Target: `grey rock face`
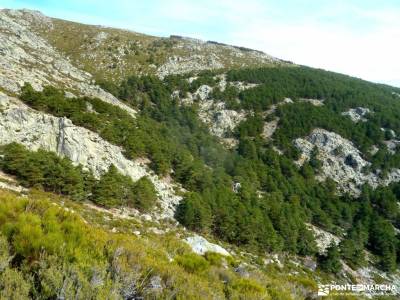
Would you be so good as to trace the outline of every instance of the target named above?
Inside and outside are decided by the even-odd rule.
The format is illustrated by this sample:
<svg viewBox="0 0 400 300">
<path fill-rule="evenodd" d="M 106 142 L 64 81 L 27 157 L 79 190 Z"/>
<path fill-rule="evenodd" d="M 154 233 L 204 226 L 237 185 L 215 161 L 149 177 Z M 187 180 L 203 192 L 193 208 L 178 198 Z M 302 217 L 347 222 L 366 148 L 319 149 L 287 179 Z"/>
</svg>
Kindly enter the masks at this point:
<svg viewBox="0 0 400 300">
<path fill-rule="evenodd" d="M 173 74 L 181 74 L 188 73 L 192 71 L 206 70 L 211 69 L 217 69 L 225 67 L 220 61 L 217 55 L 206 56 L 198 54 L 196 54 L 189 57 L 185 57 L 175 56 L 169 57 L 166 63 L 159 67 L 157 71 L 158 76 L 162 78 L 168 75 Z"/>
<path fill-rule="evenodd" d="M 298 100 L 301 102 L 306 102 L 311 104 L 315 106 L 323 106 L 324 104 L 324 100 L 320 99 L 314 99 L 302 98 Z"/>
<path fill-rule="evenodd" d="M 18 193 L 22 193 L 27 192 L 27 189 L 26 189 L 18 184 L 18 183 L 14 178 L 7 175 L 0 171 L 0 189 L 5 189 L 13 191 Z M 1 271 L 1 267 L 0 269 Z"/>
<path fill-rule="evenodd" d="M 320 254 L 324 254 L 329 246 L 333 243 L 337 245 L 339 244 L 341 240 L 338 236 L 334 235 L 311 224 L 307 224 L 307 226 L 312 232 L 315 238 L 316 243 L 317 245 L 318 251 Z"/>
<path fill-rule="evenodd" d="M 304 259 L 302 261 L 303 265 L 307 268 L 312 271 L 315 271 L 317 268 L 317 263 L 315 259 L 311 257 L 304 257 Z"/>
<path fill-rule="evenodd" d="M 160 218 L 172 218 L 174 213 L 175 207 L 179 202 L 182 197 L 175 195 L 174 188 L 180 188 L 166 181 L 161 179 L 146 167 L 140 160 L 134 161 L 129 160 L 123 156 L 121 148 L 111 144 L 102 139 L 99 135 L 79 126 L 75 126 L 68 118 L 59 118 L 33 110 L 17 99 L 8 96 L 0 92 L 0 106 L 3 110 L 0 116 L 0 144 L 7 144 L 13 142 L 21 143 L 29 149 L 34 150 L 41 148 L 48 151 L 56 152 L 58 155 L 67 157 L 76 165 L 80 164 L 85 168 L 89 170 L 97 177 L 107 171 L 111 164 L 115 165 L 118 170 L 123 174 L 131 177 L 135 181 L 144 176 L 148 176 L 153 183 L 159 196 L 161 209 L 161 213 L 156 216 Z"/>
<path fill-rule="evenodd" d="M 392 139 L 393 140 L 384 141 L 384 143 L 386 146 L 388 150 L 391 154 L 395 154 L 400 144 L 400 140 L 396 140 Z"/>
<path fill-rule="evenodd" d="M 185 99 L 182 99 L 182 103 L 186 105 L 192 105 L 196 101 L 198 101 L 199 108 L 198 112 L 200 120 L 209 126 L 210 133 L 221 138 L 232 132 L 237 125 L 246 118 L 246 111 L 238 111 L 226 109 L 224 102 L 217 101 L 211 97 L 211 95 L 213 88 L 207 85 L 202 85 L 193 93 L 189 93 Z M 219 86 L 225 88 L 226 84 L 223 77 Z M 241 84 L 242 88 L 247 85 Z M 174 93 L 176 96 L 178 93 Z"/>
<path fill-rule="evenodd" d="M 357 123 L 358 122 L 363 121 L 361 122 L 365 122 L 368 120 L 364 117 L 368 114 L 371 113 L 370 109 L 361 107 L 356 107 L 358 108 L 354 108 L 342 113 L 342 115 L 347 116 L 349 116 L 352 121 Z"/>
<path fill-rule="evenodd" d="M 384 180 L 375 173 L 364 173 L 364 168 L 372 165 L 363 158 L 360 151 L 348 140 L 335 133 L 327 131 L 323 129 L 314 129 L 308 137 L 296 139 L 294 142 L 296 146 L 302 153 L 302 154 L 297 164 L 301 165 L 310 158 L 311 154 L 315 146 L 319 151 L 318 158 L 322 163 L 321 171 L 317 178 L 322 181 L 329 177 L 335 181 L 342 192 L 349 192 L 354 195 L 358 195 L 360 192 L 359 188 L 362 184 L 367 183 L 375 188 L 379 185 L 387 185 L 393 182 L 400 181 L 400 169 L 393 169 Z"/>
<path fill-rule="evenodd" d="M 176 55 L 170 56 L 164 64 L 157 68 L 157 75 L 162 78 L 171 74 L 181 74 L 193 71 L 222 69 L 232 63 L 238 58 L 245 57 L 249 60 L 259 63 L 261 65 L 267 63 L 283 63 L 280 60 L 267 54 L 252 50 L 244 51 L 232 46 L 205 42 L 200 40 L 184 38 L 180 38 L 174 46 L 174 50 L 179 50 L 190 54 L 185 56 Z"/>
<path fill-rule="evenodd" d="M 133 116 L 135 115 L 136 111 L 124 104 L 109 93 L 94 85 L 92 76 L 88 73 L 80 70 L 75 67 L 49 44 L 32 30 L 31 23 L 41 17 L 41 21 L 36 23 L 48 26 L 52 26 L 51 20 L 37 12 L 26 11 L 0 10 L 0 87 L 6 90 L 17 94 L 25 83 L 29 83 L 37 90 L 42 90 L 43 86 L 48 85 L 52 85 L 76 92 L 79 95 L 92 97 L 96 97 L 106 102 L 120 107 L 125 110 Z"/>
<path fill-rule="evenodd" d="M 270 139 L 278 127 L 279 118 L 275 118 L 275 119 L 269 122 L 265 122 L 264 125 L 262 134 L 261 134 L 263 138 L 268 139 Z"/>
</svg>

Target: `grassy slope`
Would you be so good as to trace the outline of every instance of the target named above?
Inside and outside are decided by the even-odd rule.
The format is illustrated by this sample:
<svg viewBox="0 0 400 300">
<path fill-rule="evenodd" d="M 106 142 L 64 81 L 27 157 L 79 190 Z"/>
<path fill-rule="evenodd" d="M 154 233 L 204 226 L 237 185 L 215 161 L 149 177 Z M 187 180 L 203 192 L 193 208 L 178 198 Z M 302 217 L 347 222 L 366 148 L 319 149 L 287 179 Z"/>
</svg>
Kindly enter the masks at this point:
<svg viewBox="0 0 400 300">
<path fill-rule="evenodd" d="M 303 299 L 317 287 L 310 273 L 301 271 L 296 275 L 287 276 L 289 269 L 281 270 L 274 265 L 253 269 L 249 266 L 249 277 L 242 277 L 233 270 L 244 260 L 236 257 L 227 260 L 214 256 L 205 259 L 191 253 L 188 247 L 178 237 L 185 233 L 174 227 L 168 234 L 157 235 L 147 229 L 154 224 L 147 224 L 129 219 L 122 219 L 55 195 L 36 191 L 32 191 L 26 198 L 0 189 L 0 260 L 3 270 L 0 274 L 0 298 L 12 295 L 24 298 L 27 292 L 32 296 L 40 294 L 40 299 L 60 293 L 64 285 L 64 293 L 70 297 L 77 295 L 84 298 L 107 299 L 119 299 L 121 291 L 127 290 L 130 284 L 134 283 L 138 294 L 148 299 L 219 299 L 223 298 L 238 299 Z M 149 284 L 154 276 L 160 276 L 163 290 L 149 290 Z M 75 274 L 67 279 L 59 276 L 60 271 L 63 274 Z M 139 237 L 131 233 L 139 229 L 142 233 Z M 97 287 L 94 283 L 94 275 L 101 284 Z"/>
</svg>

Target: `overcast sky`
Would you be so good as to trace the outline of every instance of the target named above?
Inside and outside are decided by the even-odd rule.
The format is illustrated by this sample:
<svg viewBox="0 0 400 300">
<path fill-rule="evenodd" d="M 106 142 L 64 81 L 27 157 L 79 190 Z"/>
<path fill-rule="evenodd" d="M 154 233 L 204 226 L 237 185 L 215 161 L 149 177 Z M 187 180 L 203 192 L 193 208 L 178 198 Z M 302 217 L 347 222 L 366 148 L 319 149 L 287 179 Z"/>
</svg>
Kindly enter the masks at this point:
<svg viewBox="0 0 400 300">
<path fill-rule="evenodd" d="M 227 43 L 257 49 L 280 58 L 300 64 L 327 69 L 363 78 L 368 80 L 400 86 L 400 4 L 400 0 L 246 0 L 71 0 L 53 1 L 49 0 L 0 0 L 0 8 L 28 8 L 40 10 L 50 16 L 92 24 L 97 24 L 125 28 L 144 33 L 161 36 L 176 34 Z"/>
</svg>

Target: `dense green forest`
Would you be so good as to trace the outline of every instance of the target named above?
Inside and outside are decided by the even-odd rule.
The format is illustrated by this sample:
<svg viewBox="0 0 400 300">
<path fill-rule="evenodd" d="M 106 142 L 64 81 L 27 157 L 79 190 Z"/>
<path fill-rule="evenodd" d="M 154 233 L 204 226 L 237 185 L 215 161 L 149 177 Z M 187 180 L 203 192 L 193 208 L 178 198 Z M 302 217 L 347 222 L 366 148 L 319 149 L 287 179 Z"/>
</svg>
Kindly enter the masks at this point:
<svg viewBox="0 0 400 300">
<path fill-rule="evenodd" d="M 400 100 L 396 93 L 399 89 L 383 85 L 375 84 L 336 73 L 304 67 L 297 68 L 272 68 L 232 70 L 227 73 L 228 80 L 235 81 L 242 81 L 259 84 L 257 87 L 239 93 L 240 103 L 239 108 L 251 109 L 257 111 L 266 110 L 271 104 L 281 102 L 286 96 L 295 100 L 302 98 L 317 99 L 324 99 L 324 105 L 316 107 L 299 101 L 293 105 L 283 105 L 278 107 L 277 115 L 281 121 L 275 136 L 276 142 L 285 150 L 291 147 L 293 138 L 305 136 L 314 128 L 318 127 L 333 131 L 354 142 L 365 155 L 373 144 L 379 145 L 387 137 L 381 128 L 388 128 L 400 133 L 400 121 L 398 117 L 400 113 Z M 346 117 L 340 114 L 354 107 L 367 107 L 373 112 L 368 115 L 368 122 L 360 122 L 356 124 Z"/>
<path fill-rule="evenodd" d="M 96 99 L 86 98 L 65 99 L 63 92 L 47 86 L 42 92 L 36 92 L 28 85 L 22 90 L 21 99 L 34 108 L 59 116 L 66 116 L 76 124 L 97 132 L 109 142 L 122 146 L 128 158 L 146 156 L 151 159 L 154 171 L 161 175 L 169 173 L 188 190 L 177 211 L 177 219 L 188 228 L 200 232 L 208 232 L 225 241 L 257 251 L 282 251 L 303 255 L 316 255 L 316 247 L 312 234 L 305 223 L 312 223 L 344 238 L 338 249 L 339 255 L 355 267 L 365 264 L 363 249 L 368 249 L 377 256 L 376 264 L 386 271 L 394 270 L 400 261 L 400 243 L 393 226 L 400 226 L 399 210 L 397 206 L 400 188 L 397 184 L 375 190 L 365 187 L 360 198 L 354 199 L 347 195 L 337 196 L 335 184 L 330 179 L 322 184 L 314 179 L 318 161 L 311 161 L 299 168 L 292 162 L 297 154 L 291 139 L 308 134 L 312 128 L 319 127 L 334 131 L 354 141 L 367 157 L 367 148 L 374 144 L 380 145 L 386 137 L 379 128 L 384 127 L 400 132 L 396 115 L 400 110 L 400 106 L 391 88 L 328 72 L 299 67 L 294 68 L 249 69 L 228 71 L 228 81 L 240 80 L 260 84 L 256 87 L 242 92 L 229 88 L 223 92 L 215 90 L 214 95 L 236 109 L 252 109 L 256 114 L 241 123 L 233 134 L 239 141 L 237 149 L 227 151 L 198 119 L 195 106 L 182 106 L 178 99 L 170 97 L 173 91 L 180 90 L 181 95 L 195 90 L 202 84 L 216 85 L 215 73 L 205 72 L 190 84 L 183 76 L 170 76 L 163 80 L 153 77 L 131 77 L 117 85 L 103 82 L 102 86 L 141 112 L 134 119 L 119 108 Z M 270 143 L 260 137 L 263 121 L 261 112 L 286 97 L 293 97 L 295 104 L 280 106 L 275 114 L 280 117 L 279 128 L 273 137 L 275 142 L 288 155 L 279 155 Z M 340 113 L 355 106 L 369 107 L 374 113 L 368 116 L 369 122 L 355 124 Z M 399 155 L 389 155 L 382 146 L 379 155 L 371 158 L 373 165 L 388 169 L 397 165 Z M 335 268 L 336 250 L 332 248 L 331 257 L 320 258 L 321 268 Z M 318 107 L 295 101 L 302 97 L 324 99 L 324 106 Z M 102 199 L 101 194 L 106 193 L 100 187 L 93 190 Z M 116 195 L 129 203 L 129 197 Z M 234 191 L 233 185 L 241 187 Z M 93 109 L 86 109 L 89 103 Z"/>
</svg>

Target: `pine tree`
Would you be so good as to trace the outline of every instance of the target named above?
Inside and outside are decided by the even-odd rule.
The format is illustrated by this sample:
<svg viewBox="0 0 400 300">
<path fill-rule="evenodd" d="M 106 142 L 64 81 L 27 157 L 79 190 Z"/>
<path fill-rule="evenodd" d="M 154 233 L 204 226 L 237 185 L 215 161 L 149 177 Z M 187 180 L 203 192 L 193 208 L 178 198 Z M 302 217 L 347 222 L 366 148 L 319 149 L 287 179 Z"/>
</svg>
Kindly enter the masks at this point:
<svg viewBox="0 0 400 300">
<path fill-rule="evenodd" d="M 321 255 L 318 260 L 319 267 L 323 270 L 330 273 L 334 273 L 336 274 L 340 272 L 342 268 L 342 265 L 340 259 L 340 255 L 339 250 L 335 242 L 332 242 L 328 248 L 327 247 L 326 253 L 325 255 Z"/>
<path fill-rule="evenodd" d="M 380 264 L 383 270 L 388 271 L 394 271 L 396 268 L 396 254 L 397 241 L 393 226 L 390 222 L 378 216 L 375 216 L 372 222 L 369 237 L 369 245 L 374 254 L 378 255 L 380 259 Z"/>
<path fill-rule="evenodd" d="M 138 209 L 142 211 L 147 211 L 153 207 L 157 199 L 157 194 L 153 184 L 147 177 L 143 177 L 137 181 L 134 185 L 134 206 Z"/>
<path fill-rule="evenodd" d="M 196 193 L 189 193 L 179 205 L 177 210 L 176 217 L 180 223 L 181 223 L 189 229 L 196 231 L 204 231 L 208 229 L 211 223 L 211 213 L 209 207 L 203 202 L 201 197 Z"/>
<path fill-rule="evenodd" d="M 365 257 L 364 250 L 368 237 L 368 233 L 363 227 L 362 223 L 358 222 L 350 231 L 347 235 L 345 239 L 340 243 L 340 251 L 341 255 L 352 268 L 354 269 L 361 266 L 365 264 Z"/>
<path fill-rule="evenodd" d="M 108 170 L 100 179 L 95 185 L 93 191 L 92 200 L 97 203 L 106 206 L 113 206 L 120 205 L 124 204 L 131 199 L 133 199 L 133 184 L 130 186 L 129 181 L 126 177 L 119 173 L 115 166 L 111 165 Z"/>
</svg>

